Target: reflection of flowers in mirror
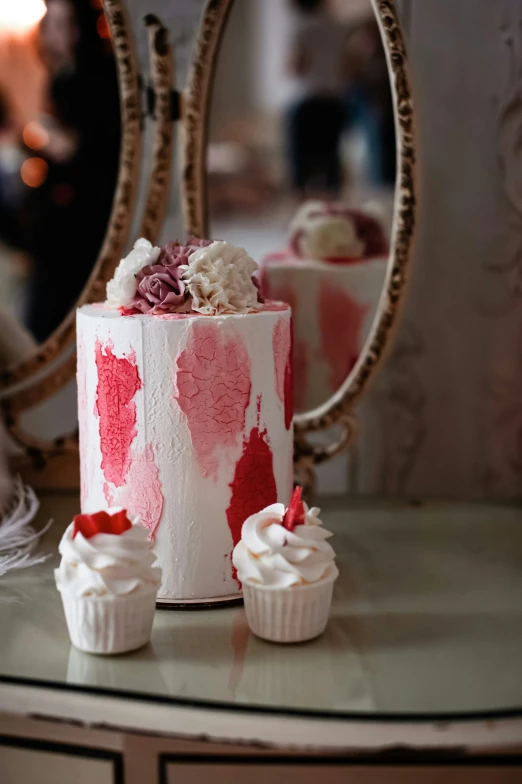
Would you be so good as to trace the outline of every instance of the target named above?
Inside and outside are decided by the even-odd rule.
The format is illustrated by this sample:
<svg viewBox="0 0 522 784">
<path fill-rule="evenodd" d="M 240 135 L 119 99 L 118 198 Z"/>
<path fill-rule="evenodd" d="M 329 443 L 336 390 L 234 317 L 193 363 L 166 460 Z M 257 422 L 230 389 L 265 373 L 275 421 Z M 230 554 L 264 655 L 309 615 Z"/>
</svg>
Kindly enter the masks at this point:
<svg viewBox="0 0 522 784">
<path fill-rule="evenodd" d="M 0 32 L 25 32 L 37 24 L 42 19 L 46 12 L 46 8 L 44 0 L 25 0 L 5 1 L 0 4 Z"/>
</svg>

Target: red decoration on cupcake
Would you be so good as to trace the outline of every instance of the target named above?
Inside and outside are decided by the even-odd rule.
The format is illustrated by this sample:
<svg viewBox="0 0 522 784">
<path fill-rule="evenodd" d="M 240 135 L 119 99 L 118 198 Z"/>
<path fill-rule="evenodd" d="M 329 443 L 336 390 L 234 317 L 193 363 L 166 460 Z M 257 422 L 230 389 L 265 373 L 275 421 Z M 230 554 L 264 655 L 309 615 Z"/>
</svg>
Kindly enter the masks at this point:
<svg viewBox="0 0 522 784">
<path fill-rule="evenodd" d="M 101 511 L 93 514 L 83 514 L 75 516 L 73 523 L 73 540 L 79 532 L 87 539 L 100 533 L 116 535 L 120 535 L 131 528 L 132 524 L 127 515 L 127 511 L 124 509 L 111 515 L 105 511 Z"/>
<path fill-rule="evenodd" d="M 301 499 L 302 493 L 302 488 L 298 486 L 294 489 L 291 500 L 282 522 L 283 527 L 290 531 L 293 531 L 296 525 L 302 525 L 305 521 L 305 510 L 304 505 Z"/>
</svg>

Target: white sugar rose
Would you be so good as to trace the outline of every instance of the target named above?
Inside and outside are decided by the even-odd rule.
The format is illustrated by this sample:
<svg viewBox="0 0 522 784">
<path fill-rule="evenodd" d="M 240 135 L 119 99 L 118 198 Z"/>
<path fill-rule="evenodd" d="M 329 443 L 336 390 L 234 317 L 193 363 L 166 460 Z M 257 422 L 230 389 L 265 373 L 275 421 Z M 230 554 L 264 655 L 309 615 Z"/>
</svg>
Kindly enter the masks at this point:
<svg viewBox="0 0 522 784">
<path fill-rule="evenodd" d="M 181 267 L 184 271 L 183 278 L 192 298 L 192 309 L 204 315 L 215 315 L 223 313 L 245 313 L 259 309 L 258 292 L 252 280 L 253 273 L 258 269 L 258 265 L 243 249 L 223 241 L 215 241 L 208 246 L 199 248 L 189 256 L 189 264 Z"/>
<path fill-rule="evenodd" d="M 302 233 L 299 238 L 299 249 L 303 257 L 313 259 L 344 258 L 360 258 L 364 256 L 365 248 L 364 242 L 359 239 L 354 221 L 350 218 L 332 215 L 323 215 L 310 219 L 302 229 Z"/>
<path fill-rule="evenodd" d="M 147 240 L 142 238 L 137 240 L 131 252 L 121 260 L 115 271 L 113 278 L 108 282 L 106 290 L 106 305 L 112 308 L 127 307 L 131 304 L 136 294 L 137 288 L 136 276 L 145 266 L 152 265 L 156 262 L 160 254 L 160 247 L 155 247 Z"/>
</svg>

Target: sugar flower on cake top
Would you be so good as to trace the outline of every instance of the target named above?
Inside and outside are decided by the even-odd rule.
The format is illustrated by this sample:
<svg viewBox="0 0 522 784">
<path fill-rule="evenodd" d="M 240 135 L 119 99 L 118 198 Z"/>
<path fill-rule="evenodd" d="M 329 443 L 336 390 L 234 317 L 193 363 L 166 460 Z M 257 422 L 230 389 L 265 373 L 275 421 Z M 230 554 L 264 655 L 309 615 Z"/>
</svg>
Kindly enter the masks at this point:
<svg viewBox="0 0 522 784">
<path fill-rule="evenodd" d="M 126 313 L 141 313 L 156 314 L 197 312 L 209 316 L 230 313 L 246 313 L 258 310 L 261 304 L 256 283 L 252 276 L 259 267 L 244 249 L 223 241 L 213 241 L 190 238 L 185 246 L 178 242 L 170 242 L 162 247 L 154 247 L 145 239 L 138 240 L 129 255 L 121 261 L 112 280 L 108 282 L 106 306 L 121 309 Z"/>
<path fill-rule="evenodd" d="M 316 201 L 307 201 L 301 207 L 289 226 L 290 244 L 295 255 L 301 258 L 323 260 L 337 263 L 388 254 L 388 247 L 384 231 L 379 222 L 372 216 L 360 210 L 355 210 L 340 203 Z"/>
<path fill-rule="evenodd" d="M 135 244 L 133 250 L 124 258 L 120 262 L 115 271 L 113 278 L 108 282 L 106 292 L 107 296 L 106 303 L 109 307 L 119 308 L 129 306 L 135 296 L 137 287 L 136 276 L 145 266 L 155 264 L 160 255 L 161 249 L 157 247 L 153 247 L 147 239 L 138 239 Z"/>
<path fill-rule="evenodd" d="M 189 257 L 188 264 L 183 267 L 183 279 L 192 298 L 192 309 L 207 315 L 230 312 L 239 312 L 243 313 L 258 309 L 258 290 L 251 277 L 258 268 L 257 263 L 241 248 L 222 241 L 218 241 L 194 251 Z"/>
</svg>

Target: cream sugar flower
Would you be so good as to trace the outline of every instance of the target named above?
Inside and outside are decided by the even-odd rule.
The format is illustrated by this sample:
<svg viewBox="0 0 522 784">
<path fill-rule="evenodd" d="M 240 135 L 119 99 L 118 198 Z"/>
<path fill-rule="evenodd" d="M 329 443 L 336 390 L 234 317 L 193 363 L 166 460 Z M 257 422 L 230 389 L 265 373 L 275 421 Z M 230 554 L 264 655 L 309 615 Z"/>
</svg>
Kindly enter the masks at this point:
<svg viewBox="0 0 522 784">
<path fill-rule="evenodd" d="M 365 243 L 359 236 L 355 220 L 345 212 L 344 213 L 322 201 L 311 200 L 304 203 L 300 208 L 289 226 L 290 236 L 294 235 L 299 253 L 303 258 L 316 259 L 327 259 L 360 258 L 364 256 L 366 248 Z"/>
<path fill-rule="evenodd" d="M 259 267 L 244 249 L 223 241 L 215 241 L 208 246 L 199 248 L 190 255 L 188 265 L 183 265 L 183 277 L 192 299 L 192 309 L 204 315 L 216 315 L 222 313 L 247 313 L 259 309 L 258 292 L 251 276 Z"/>
<path fill-rule="evenodd" d="M 358 237 L 355 223 L 351 218 L 342 216 L 326 215 L 311 220 L 300 239 L 300 247 L 304 257 L 317 259 L 334 258 L 360 258 L 364 256 L 365 244 Z"/>
<path fill-rule="evenodd" d="M 111 308 L 129 307 L 132 303 L 137 291 L 137 285 L 136 275 L 145 267 L 154 264 L 158 260 L 161 248 L 153 246 L 148 240 L 142 238 L 137 240 L 131 252 L 121 260 L 115 271 L 113 278 L 108 282 L 106 292 L 107 296 L 106 305 Z"/>
</svg>

